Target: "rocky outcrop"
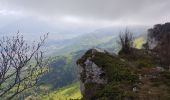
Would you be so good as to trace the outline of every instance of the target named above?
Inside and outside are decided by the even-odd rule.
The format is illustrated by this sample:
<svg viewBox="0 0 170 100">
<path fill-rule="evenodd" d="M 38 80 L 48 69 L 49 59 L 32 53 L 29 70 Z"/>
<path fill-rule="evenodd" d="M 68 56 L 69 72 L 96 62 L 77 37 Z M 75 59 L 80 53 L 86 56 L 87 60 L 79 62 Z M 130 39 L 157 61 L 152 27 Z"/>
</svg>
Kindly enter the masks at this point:
<svg viewBox="0 0 170 100">
<path fill-rule="evenodd" d="M 129 89 L 133 90 L 133 85 L 136 81 L 137 79 L 137 75 L 133 74 L 133 73 L 130 67 L 126 67 L 128 66 L 125 60 L 123 60 L 115 54 L 107 51 L 106 50 L 98 49 L 94 48 L 96 49 L 91 49 L 86 52 L 77 62 L 78 68 L 78 75 L 80 82 L 80 89 L 83 96 L 83 99 L 88 100 L 102 100 L 115 100 L 115 98 L 118 98 L 120 100 L 120 97 L 124 95 L 122 90 L 122 86 L 126 88 L 125 89 Z M 124 84 L 124 82 L 128 82 L 128 84 Z M 118 92 L 119 94 L 116 93 Z"/>
<path fill-rule="evenodd" d="M 101 49 L 92 49 L 87 52 L 88 54 L 83 55 L 85 56 L 89 54 L 89 56 L 85 57 L 83 57 L 80 59 L 79 60 L 77 63 L 78 69 L 77 67 L 78 71 L 78 77 L 80 80 L 80 87 L 81 93 L 82 93 L 84 97 L 89 98 L 92 96 L 88 95 L 87 97 L 86 93 L 92 91 L 87 89 L 88 88 L 84 88 L 88 86 L 87 85 L 91 84 L 95 84 L 96 86 L 99 85 L 103 85 L 107 83 L 107 78 L 105 77 L 105 73 L 102 68 L 96 65 L 95 62 L 92 61 L 92 58 L 96 56 L 94 55 L 99 52 L 101 53 L 105 53 L 107 52 Z M 83 60 L 82 62 L 80 61 Z"/>
<path fill-rule="evenodd" d="M 108 52 L 104 50 L 96 49 L 89 49 L 77 62 L 78 75 L 80 82 L 81 89 L 80 87 L 80 89 L 83 96 L 83 100 L 147 100 L 170 100 L 169 92 L 170 88 L 169 86 L 170 82 L 169 83 L 170 77 L 170 72 L 165 69 L 161 67 L 156 67 L 158 66 L 153 59 L 151 55 L 149 55 L 142 50 L 135 50 L 134 54 L 132 55 L 125 54 L 123 55 L 116 55 Z M 163 88 L 160 86 L 163 86 L 167 88 Z M 147 88 L 145 87 L 148 86 Z M 162 96 L 159 95 L 164 95 Z"/>
</svg>

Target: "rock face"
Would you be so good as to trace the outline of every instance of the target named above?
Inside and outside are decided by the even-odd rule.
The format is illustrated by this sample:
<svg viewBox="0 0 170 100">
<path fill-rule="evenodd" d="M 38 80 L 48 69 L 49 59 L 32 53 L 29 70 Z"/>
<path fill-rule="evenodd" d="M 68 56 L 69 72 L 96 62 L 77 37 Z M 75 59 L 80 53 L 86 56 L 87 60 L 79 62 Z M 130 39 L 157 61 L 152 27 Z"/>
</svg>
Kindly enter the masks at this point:
<svg viewBox="0 0 170 100">
<path fill-rule="evenodd" d="M 92 59 L 95 55 L 95 53 L 100 52 L 105 53 L 105 51 L 103 50 L 96 49 L 92 49 L 87 52 L 90 54 L 91 54 L 91 56 L 86 58 L 83 58 L 83 62 L 77 62 L 78 70 L 78 77 L 80 80 L 80 89 L 83 96 L 84 97 L 87 99 L 91 98 L 91 95 L 94 93 L 90 93 L 91 91 L 92 90 L 88 90 L 87 87 L 86 89 L 87 85 L 91 84 L 95 84 L 96 86 L 99 85 L 103 85 L 107 83 L 107 78 L 105 77 L 105 73 L 102 69 L 102 68 L 96 65 L 92 60 Z"/>
<path fill-rule="evenodd" d="M 85 63 L 84 62 L 85 66 L 84 67 L 80 65 L 78 65 L 79 80 L 80 79 L 81 79 L 82 76 L 80 75 L 85 74 L 86 78 L 85 76 L 83 80 L 80 80 L 80 83 L 81 83 L 80 86 L 82 94 L 84 94 L 85 88 L 85 84 L 91 83 L 102 84 L 106 84 L 107 82 L 107 80 L 103 78 L 99 77 L 104 74 L 105 74 L 103 70 L 97 66 L 94 62 L 90 61 L 90 59 L 87 59 Z M 85 67 L 86 69 L 83 68 Z"/>
<path fill-rule="evenodd" d="M 105 73 L 103 72 L 105 71 L 101 71 L 103 70 L 94 63 L 95 62 L 90 61 L 90 59 L 87 59 L 85 63 L 86 70 L 85 74 L 86 72 L 86 78 L 87 78 L 85 82 L 86 83 L 90 82 L 94 83 L 105 84 L 106 82 L 107 81 L 99 76 Z"/>
</svg>

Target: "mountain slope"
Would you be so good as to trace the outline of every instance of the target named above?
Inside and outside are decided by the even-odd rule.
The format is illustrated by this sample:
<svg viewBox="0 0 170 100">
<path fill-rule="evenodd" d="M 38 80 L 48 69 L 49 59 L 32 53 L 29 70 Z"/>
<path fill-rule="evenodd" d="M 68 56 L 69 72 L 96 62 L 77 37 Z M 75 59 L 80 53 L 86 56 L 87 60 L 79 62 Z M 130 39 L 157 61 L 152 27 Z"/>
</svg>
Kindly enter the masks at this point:
<svg viewBox="0 0 170 100">
<path fill-rule="evenodd" d="M 83 35 L 78 36 L 71 39 L 62 41 L 64 43 L 59 42 L 55 44 L 50 44 L 52 48 L 53 47 L 59 47 L 55 49 L 53 49 L 53 53 L 52 51 L 51 56 L 58 55 L 66 55 L 72 52 L 75 52 L 81 50 L 88 50 L 88 49 L 96 47 L 101 48 L 117 48 L 117 43 L 118 37 L 120 33 L 120 32 L 125 30 L 125 28 L 119 27 L 107 27 L 109 28 L 105 28 L 99 29 L 95 31 L 87 33 Z M 137 27 L 129 27 L 129 29 L 134 35 L 136 37 L 140 36 L 142 34 L 146 33 L 146 26 L 139 26 Z M 61 43 L 61 45 L 58 44 Z"/>
<path fill-rule="evenodd" d="M 78 82 L 74 83 L 73 83 L 69 85 L 62 88 L 56 90 L 50 93 L 49 94 L 42 97 L 42 100 L 63 100 L 76 99 L 80 99 L 81 97 L 80 89 L 79 84 Z"/>
</svg>

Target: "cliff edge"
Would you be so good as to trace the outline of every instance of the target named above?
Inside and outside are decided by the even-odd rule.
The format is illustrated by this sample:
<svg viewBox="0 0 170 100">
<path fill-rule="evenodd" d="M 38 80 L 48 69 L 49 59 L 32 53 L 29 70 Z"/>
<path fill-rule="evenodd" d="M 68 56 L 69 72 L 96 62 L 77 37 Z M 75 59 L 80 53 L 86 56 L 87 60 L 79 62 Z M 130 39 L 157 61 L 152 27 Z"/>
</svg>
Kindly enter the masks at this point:
<svg viewBox="0 0 170 100">
<path fill-rule="evenodd" d="M 83 96 L 83 99 L 88 100 L 154 100 L 169 100 L 170 98 L 170 94 L 169 96 L 170 90 L 170 72 L 162 67 L 158 66 L 158 65 L 155 61 L 152 56 L 143 50 L 134 49 L 134 54 L 122 54 L 118 55 L 109 53 L 108 52 L 104 50 L 94 49 L 90 49 L 77 61 L 79 77 L 81 88 L 81 92 Z"/>
</svg>

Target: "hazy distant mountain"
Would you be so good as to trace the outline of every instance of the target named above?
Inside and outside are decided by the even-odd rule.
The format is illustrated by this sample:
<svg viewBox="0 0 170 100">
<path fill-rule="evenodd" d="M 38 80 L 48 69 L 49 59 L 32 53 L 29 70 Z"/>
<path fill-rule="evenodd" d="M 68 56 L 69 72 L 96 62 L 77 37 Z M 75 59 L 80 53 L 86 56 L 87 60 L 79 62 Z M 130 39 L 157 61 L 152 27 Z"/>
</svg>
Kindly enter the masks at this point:
<svg viewBox="0 0 170 100">
<path fill-rule="evenodd" d="M 75 52 L 81 50 L 87 50 L 87 49 L 96 47 L 103 48 L 116 48 L 117 46 L 117 42 L 119 33 L 125 31 L 126 28 L 118 27 L 107 27 L 109 28 L 105 28 L 99 29 L 95 31 L 87 33 L 84 33 L 84 34 L 71 39 L 67 39 L 60 41 L 54 42 L 56 41 L 51 42 L 48 46 L 48 49 L 50 49 L 50 54 L 56 55 L 67 54 L 65 53 Z M 146 33 L 147 27 L 145 26 L 138 26 L 134 27 L 128 27 L 128 28 L 134 35 L 136 37 Z"/>
<path fill-rule="evenodd" d="M 87 28 L 77 28 L 72 29 L 71 27 L 62 25 L 63 24 L 57 23 L 55 27 L 54 24 L 56 23 L 51 22 L 50 24 L 46 22 L 39 19 L 38 21 L 36 18 L 32 18 L 28 17 L 30 18 L 25 18 L 13 20 L 11 22 L 11 20 L 7 23 L 3 25 L 0 25 L 0 36 L 6 35 L 10 36 L 11 35 L 15 35 L 15 33 L 19 30 L 21 34 L 23 34 L 25 39 L 30 41 L 37 40 L 38 42 L 39 37 L 48 32 L 49 32 L 49 36 L 47 42 L 46 41 L 47 53 L 50 54 L 55 55 L 67 53 L 76 51 L 81 50 L 87 49 L 95 47 L 106 48 L 113 47 L 115 46 L 114 42 L 115 43 L 117 37 L 120 32 L 120 31 L 124 31 L 126 28 L 126 27 L 117 26 L 112 27 L 100 28 L 94 31 L 94 28 L 89 29 Z M 127 28 L 130 30 L 137 35 L 144 33 L 148 27 L 146 26 L 128 26 Z"/>
<path fill-rule="evenodd" d="M 64 25 L 64 24 L 52 22 L 50 23 L 47 22 L 42 20 L 30 17 L 28 17 L 26 18 L 16 19 L 6 18 L 10 20 L 8 22 L 7 20 L 2 24 L 0 26 L 0 36 L 5 35 L 15 35 L 19 30 L 20 32 L 20 33 L 24 35 L 24 37 L 28 40 L 33 40 L 37 39 L 44 34 L 49 32 L 50 33 L 49 37 L 49 41 L 52 40 L 58 41 L 59 40 L 61 41 L 65 39 L 69 39 L 79 35 L 84 34 L 93 30 L 95 29 L 91 28 L 78 28 L 80 27 L 75 28 Z"/>
</svg>

